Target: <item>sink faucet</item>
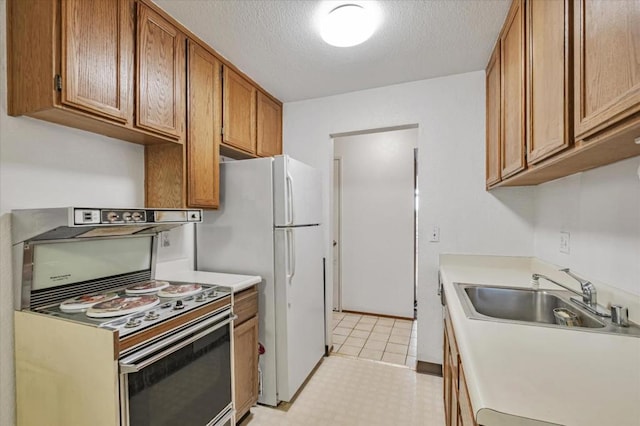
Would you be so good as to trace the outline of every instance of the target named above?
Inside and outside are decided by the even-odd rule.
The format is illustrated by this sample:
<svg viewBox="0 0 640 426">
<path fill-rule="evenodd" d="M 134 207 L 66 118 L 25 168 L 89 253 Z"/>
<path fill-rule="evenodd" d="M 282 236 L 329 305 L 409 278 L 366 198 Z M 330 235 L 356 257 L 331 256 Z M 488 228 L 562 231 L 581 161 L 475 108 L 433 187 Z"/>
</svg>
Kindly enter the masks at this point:
<svg viewBox="0 0 640 426">
<path fill-rule="evenodd" d="M 582 294 L 583 302 L 589 306 L 593 307 L 597 306 L 597 292 L 595 286 L 589 281 L 581 278 L 571 272 L 569 268 L 560 269 L 560 271 L 564 272 L 574 279 L 580 283 L 582 290 Z"/>
<path fill-rule="evenodd" d="M 598 308 L 597 299 L 597 292 L 595 286 L 589 281 L 581 278 L 571 272 L 569 268 L 560 269 L 560 271 L 567 273 L 571 277 L 579 282 L 582 290 L 582 292 L 577 291 L 542 274 L 534 273 L 532 275 L 532 283 L 535 288 L 537 288 L 539 284 L 539 279 L 542 278 L 567 290 L 581 297 L 582 300 L 578 300 L 574 298 L 571 298 L 573 301 L 585 307 L 591 312 L 600 316 L 608 317 L 609 315 Z"/>
</svg>

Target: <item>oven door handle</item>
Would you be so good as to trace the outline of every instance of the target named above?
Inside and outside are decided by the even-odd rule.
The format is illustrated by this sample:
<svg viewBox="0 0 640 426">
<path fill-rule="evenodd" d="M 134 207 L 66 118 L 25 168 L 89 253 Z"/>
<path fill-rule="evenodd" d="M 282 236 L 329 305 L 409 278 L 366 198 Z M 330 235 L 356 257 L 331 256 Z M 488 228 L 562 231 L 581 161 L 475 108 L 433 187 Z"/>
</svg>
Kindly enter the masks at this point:
<svg viewBox="0 0 640 426">
<path fill-rule="evenodd" d="M 200 323 L 193 327 L 188 328 L 142 350 L 138 351 L 123 359 L 119 362 L 120 372 L 124 374 L 134 373 L 139 371 L 178 350 L 211 333 L 227 325 L 238 317 L 228 311 L 212 317 Z M 204 329 L 186 340 L 180 340 L 200 329 Z M 145 360 L 136 364 L 139 359 Z M 156 354 L 147 358 L 146 357 L 155 353 Z M 226 317 L 223 321 L 219 322 L 218 321 Z M 207 327 L 212 324 L 214 325 Z"/>
</svg>

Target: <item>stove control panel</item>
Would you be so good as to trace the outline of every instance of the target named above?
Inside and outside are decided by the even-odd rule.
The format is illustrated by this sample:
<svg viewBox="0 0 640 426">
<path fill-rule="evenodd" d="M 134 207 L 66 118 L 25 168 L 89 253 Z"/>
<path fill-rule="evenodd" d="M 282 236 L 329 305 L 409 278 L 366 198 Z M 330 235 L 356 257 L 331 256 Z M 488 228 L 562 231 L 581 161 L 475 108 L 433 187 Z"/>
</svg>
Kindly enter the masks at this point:
<svg viewBox="0 0 640 426">
<path fill-rule="evenodd" d="M 202 222 L 202 210 L 198 209 L 104 209 L 82 208 L 73 208 L 73 220 L 75 225 L 99 225 L 122 224 L 149 223 L 198 223 Z"/>
<path fill-rule="evenodd" d="M 90 209 L 74 209 L 74 224 L 79 225 L 133 223 L 147 223 L 147 213 L 144 209 L 136 210 L 112 210 Z"/>
</svg>

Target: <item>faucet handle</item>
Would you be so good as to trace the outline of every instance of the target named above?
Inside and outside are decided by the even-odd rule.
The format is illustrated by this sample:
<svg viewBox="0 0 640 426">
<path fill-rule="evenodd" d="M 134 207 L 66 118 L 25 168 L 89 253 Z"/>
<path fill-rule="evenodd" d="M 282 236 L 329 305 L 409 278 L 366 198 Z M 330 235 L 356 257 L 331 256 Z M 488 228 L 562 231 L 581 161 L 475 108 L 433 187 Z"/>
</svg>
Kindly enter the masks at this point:
<svg viewBox="0 0 640 426">
<path fill-rule="evenodd" d="M 578 281 L 582 284 L 582 282 L 584 282 L 586 281 L 576 275 L 570 271 L 570 268 L 563 268 L 558 271 L 564 272 L 573 278 Z"/>
<path fill-rule="evenodd" d="M 569 268 L 564 268 L 559 270 L 564 272 L 577 281 L 578 281 L 582 289 L 583 295 L 583 301 L 587 304 L 591 306 L 597 305 L 597 292 L 595 286 L 591 282 L 580 277 L 571 272 Z"/>
<path fill-rule="evenodd" d="M 564 272 L 577 281 L 581 284 L 581 286 L 591 285 L 591 282 L 580 277 L 570 271 L 570 268 L 563 268 L 558 271 Z"/>
</svg>

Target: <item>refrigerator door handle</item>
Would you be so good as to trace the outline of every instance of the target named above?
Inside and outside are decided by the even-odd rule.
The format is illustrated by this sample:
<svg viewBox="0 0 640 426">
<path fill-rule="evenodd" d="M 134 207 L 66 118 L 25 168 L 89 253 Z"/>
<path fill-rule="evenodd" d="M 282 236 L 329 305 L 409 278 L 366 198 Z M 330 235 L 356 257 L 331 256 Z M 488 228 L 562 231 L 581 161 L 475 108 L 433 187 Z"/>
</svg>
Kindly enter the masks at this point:
<svg viewBox="0 0 640 426">
<path fill-rule="evenodd" d="M 294 221 L 293 193 L 293 180 L 290 174 L 287 171 L 286 178 L 287 202 L 287 216 L 288 214 L 286 225 L 293 225 Z"/>
<path fill-rule="evenodd" d="M 295 241 L 295 237 L 294 230 L 292 229 L 290 230 L 291 238 L 291 253 L 292 257 L 291 268 L 291 277 L 292 279 L 295 275 L 296 271 L 296 256 Z"/>
<path fill-rule="evenodd" d="M 295 256 L 295 237 L 293 233 L 293 229 L 288 228 L 290 229 L 286 229 L 287 249 L 287 261 L 286 276 L 289 283 L 291 284 L 291 281 L 295 274 L 295 265 L 296 261 Z"/>
</svg>

